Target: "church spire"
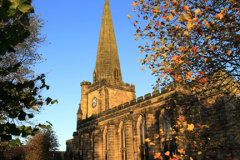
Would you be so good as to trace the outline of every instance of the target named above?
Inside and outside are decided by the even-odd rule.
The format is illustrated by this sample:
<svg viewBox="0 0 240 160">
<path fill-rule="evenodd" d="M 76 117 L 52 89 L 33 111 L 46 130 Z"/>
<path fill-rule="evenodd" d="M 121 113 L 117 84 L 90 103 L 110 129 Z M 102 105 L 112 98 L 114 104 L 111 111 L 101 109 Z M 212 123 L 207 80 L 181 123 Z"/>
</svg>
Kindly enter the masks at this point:
<svg viewBox="0 0 240 160">
<path fill-rule="evenodd" d="M 122 79 L 120 65 L 117 47 L 114 31 L 111 15 L 110 9 L 109 2 L 108 0 L 105 0 L 104 9 L 102 19 L 101 29 L 100 34 L 98 46 L 97 56 L 95 69 L 93 73 L 93 83 L 99 81 L 104 78 L 109 80 L 113 80 L 117 81 L 122 82 Z"/>
</svg>

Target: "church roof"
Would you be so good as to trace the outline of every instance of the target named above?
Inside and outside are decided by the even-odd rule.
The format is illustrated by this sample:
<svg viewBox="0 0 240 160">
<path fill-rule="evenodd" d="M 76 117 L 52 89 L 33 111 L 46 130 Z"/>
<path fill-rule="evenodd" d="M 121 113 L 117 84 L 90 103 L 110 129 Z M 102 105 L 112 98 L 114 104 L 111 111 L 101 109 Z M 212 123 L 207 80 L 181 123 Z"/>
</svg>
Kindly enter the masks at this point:
<svg viewBox="0 0 240 160">
<path fill-rule="evenodd" d="M 114 31 L 112 19 L 110 10 L 109 1 L 110 0 L 105 0 L 104 8 L 103 12 L 102 21 L 98 46 L 97 56 L 95 69 L 93 75 L 94 73 L 94 78 L 93 83 L 100 80 L 105 79 L 113 80 L 122 82 L 122 79 L 120 65 L 117 47 Z"/>
</svg>

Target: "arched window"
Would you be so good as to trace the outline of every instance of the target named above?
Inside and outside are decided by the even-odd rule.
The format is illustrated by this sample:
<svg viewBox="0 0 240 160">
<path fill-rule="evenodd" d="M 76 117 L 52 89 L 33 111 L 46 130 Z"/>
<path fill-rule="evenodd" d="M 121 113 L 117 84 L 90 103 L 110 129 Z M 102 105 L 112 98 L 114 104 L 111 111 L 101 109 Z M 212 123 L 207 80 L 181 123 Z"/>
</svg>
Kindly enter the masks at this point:
<svg viewBox="0 0 240 160">
<path fill-rule="evenodd" d="M 140 122 L 139 129 L 140 133 L 139 134 L 140 138 L 139 136 L 140 141 L 141 149 L 140 147 L 141 160 L 144 160 L 144 146 L 147 133 L 146 122 L 143 117 L 141 117 Z"/>
<path fill-rule="evenodd" d="M 127 160 L 127 156 L 126 143 L 126 127 L 125 129 L 124 124 L 122 124 L 121 129 L 121 148 L 122 150 L 121 155 L 121 159 L 123 160 Z"/>
<path fill-rule="evenodd" d="M 172 133 L 171 128 L 171 124 L 170 117 L 167 112 L 166 109 L 162 117 L 162 123 L 163 131 L 165 134 L 164 135 L 165 141 L 170 139 L 171 135 L 172 137 L 171 131 Z"/>
<path fill-rule="evenodd" d="M 162 122 L 162 128 L 164 135 L 164 140 L 163 145 L 164 149 L 164 153 L 168 151 L 170 152 L 170 156 L 166 156 L 165 154 L 165 160 L 167 160 L 175 154 L 175 150 L 176 150 L 175 146 L 171 140 L 172 134 L 172 128 L 171 128 L 172 126 L 170 116 L 166 110 L 165 109 L 163 113 L 162 111 L 162 120 L 161 118 Z"/>
<path fill-rule="evenodd" d="M 114 76 L 115 80 L 119 80 L 119 70 L 116 68 L 114 71 Z"/>
</svg>

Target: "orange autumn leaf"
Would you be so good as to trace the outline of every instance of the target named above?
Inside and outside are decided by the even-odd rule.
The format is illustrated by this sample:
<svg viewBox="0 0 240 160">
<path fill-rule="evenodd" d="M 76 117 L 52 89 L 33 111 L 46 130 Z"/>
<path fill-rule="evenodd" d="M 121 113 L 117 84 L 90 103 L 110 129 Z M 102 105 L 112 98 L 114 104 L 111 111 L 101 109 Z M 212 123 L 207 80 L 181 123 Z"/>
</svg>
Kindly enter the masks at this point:
<svg viewBox="0 0 240 160">
<path fill-rule="evenodd" d="M 173 56 L 172 60 L 177 60 L 178 58 L 178 56 L 174 55 Z"/>
<path fill-rule="evenodd" d="M 180 116 L 180 114 L 178 119 L 181 121 L 185 121 L 185 117 L 184 116 Z"/>
<path fill-rule="evenodd" d="M 206 73 L 204 71 L 201 71 L 197 72 L 197 74 L 204 75 Z"/>
<path fill-rule="evenodd" d="M 160 74 L 160 77 L 164 77 L 164 73 L 165 74 L 164 72 L 161 76 Z"/>
<path fill-rule="evenodd" d="M 163 159 L 163 157 L 159 155 L 161 155 L 161 153 L 156 153 L 154 157 L 154 159 Z"/>
<path fill-rule="evenodd" d="M 156 26 L 161 26 L 162 24 L 158 22 L 157 21 Z"/>
<path fill-rule="evenodd" d="M 162 16 L 162 19 L 166 20 L 168 18 L 165 16 L 166 15 Z"/>
<path fill-rule="evenodd" d="M 137 38 L 139 35 L 140 34 L 136 34 Z"/>
<path fill-rule="evenodd" d="M 206 36 L 206 39 L 210 39 L 211 37 L 212 36 L 208 36 L 207 38 Z"/>
<path fill-rule="evenodd" d="M 144 66 L 143 68 L 142 66 L 141 70 L 145 70 Z"/>
<path fill-rule="evenodd" d="M 179 46 L 178 51 L 182 51 L 183 49 L 183 47 L 181 46 Z"/>
<path fill-rule="evenodd" d="M 135 2 L 131 3 L 133 4 L 129 4 L 132 5 L 134 7 L 138 4 Z"/>
<path fill-rule="evenodd" d="M 183 10 L 186 12 L 189 10 L 189 7 L 185 5 L 184 4 Z"/>
<path fill-rule="evenodd" d="M 207 82 L 207 79 L 205 78 L 203 78 L 199 81 L 202 83 Z"/>
<path fill-rule="evenodd" d="M 194 51 L 195 49 L 196 51 L 196 46 L 194 46 L 190 49 Z"/>
<path fill-rule="evenodd" d="M 177 25 L 176 28 L 177 30 L 179 27 L 179 25 Z"/>
<path fill-rule="evenodd" d="M 153 40 L 152 36 L 151 38 L 150 36 L 150 40 Z"/>
<path fill-rule="evenodd" d="M 209 24 L 209 22 L 205 20 L 204 19 L 205 26 L 208 26 Z"/>
</svg>

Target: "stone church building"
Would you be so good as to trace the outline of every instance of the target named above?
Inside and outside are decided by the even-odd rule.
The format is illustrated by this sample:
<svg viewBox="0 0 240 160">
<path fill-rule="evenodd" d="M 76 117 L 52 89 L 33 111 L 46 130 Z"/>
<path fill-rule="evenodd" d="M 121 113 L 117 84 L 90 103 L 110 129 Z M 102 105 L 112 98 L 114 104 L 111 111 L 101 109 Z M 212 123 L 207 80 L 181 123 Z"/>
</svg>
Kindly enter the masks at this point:
<svg viewBox="0 0 240 160">
<path fill-rule="evenodd" d="M 171 135 L 170 127 L 174 125 L 170 121 L 170 114 L 164 109 L 171 105 L 172 101 L 180 95 L 191 94 L 187 86 L 181 87 L 172 87 L 171 90 L 164 88 L 159 92 L 158 90 L 140 97 L 136 98 L 134 84 L 123 83 L 117 47 L 110 10 L 109 1 L 105 1 L 100 34 L 95 68 L 93 72 L 93 83 L 86 81 L 81 82 L 81 100 L 77 114 L 77 131 L 73 133 L 73 139 L 66 141 L 66 146 L 65 160 L 142 160 L 154 159 L 154 153 L 160 152 L 164 160 L 168 160 L 173 154 L 176 154 L 178 149 L 184 149 L 187 153 L 191 155 L 188 145 L 186 142 L 187 136 L 183 133 L 178 132 L 177 134 L 180 138 L 175 141 L 168 140 Z M 225 102 L 227 99 L 223 92 L 219 92 L 219 95 L 214 97 L 208 101 L 214 101 L 221 97 Z M 223 72 L 224 81 L 229 81 L 233 79 Z M 237 103 L 237 98 L 231 101 L 231 106 L 235 107 Z M 227 90 L 230 92 L 236 91 L 236 86 L 232 86 Z M 169 156 L 163 155 L 167 151 L 171 152 Z M 167 134 L 162 135 L 162 131 Z"/>
</svg>

